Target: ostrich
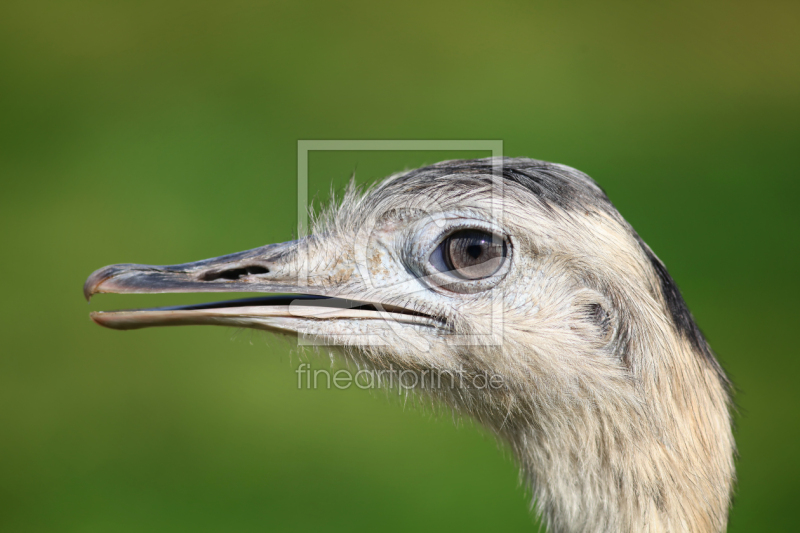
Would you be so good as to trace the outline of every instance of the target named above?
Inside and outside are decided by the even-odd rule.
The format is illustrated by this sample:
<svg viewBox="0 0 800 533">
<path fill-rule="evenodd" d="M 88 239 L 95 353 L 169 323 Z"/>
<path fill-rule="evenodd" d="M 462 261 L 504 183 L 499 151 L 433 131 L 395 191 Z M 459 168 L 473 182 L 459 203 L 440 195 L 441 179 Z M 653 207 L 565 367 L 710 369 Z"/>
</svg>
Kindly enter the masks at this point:
<svg viewBox="0 0 800 533">
<path fill-rule="evenodd" d="M 97 293 L 244 292 L 283 294 L 226 302 L 153 309 L 91 313 L 91 319 L 103 326 L 120 330 L 153 326 L 206 324 L 263 329 L 339 346 L 344 356 L 372 370 L 398 369 L 423 375 L 416 389 L 481 422 L 510 446 L 532 491 L 536 508 L 550 532 L 724 532 L 735 477 L 731 409 L 731 385 L 696 324 L 667 269 L 610 202 L 603 190 L 589 176 L 569 167 L 524 157 L 448 161 L 394 175 L 363 192 L 351 185 L 338 203 L 316 215 L 309 237 L 173 267 L 118 263 L 93 272 L 83 288 L 87 299 Z M 458 373 L 466 379 L 442 384 L 423 378 L 428 373 Z M 476 386 L 490 378 L 493 386 Z"/>
</svg>

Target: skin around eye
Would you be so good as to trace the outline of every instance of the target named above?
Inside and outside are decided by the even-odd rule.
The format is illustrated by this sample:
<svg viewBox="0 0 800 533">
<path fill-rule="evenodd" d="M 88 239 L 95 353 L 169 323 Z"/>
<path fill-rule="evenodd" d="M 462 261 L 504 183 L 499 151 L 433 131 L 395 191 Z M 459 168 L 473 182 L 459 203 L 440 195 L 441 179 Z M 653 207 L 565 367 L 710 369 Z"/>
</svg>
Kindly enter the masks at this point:
<svg viewBox="0 0 800 533">
<path fill-rule="evenodd" d="M 507 253 L 505 240 L 497 236 L 480 230 L 461 230 L 451 235 L 442 243 L 445 265 L 452 274 L 467 280 L 476 280 L 489 277 L 496 273 L 502 266 Z"/>
</svg>

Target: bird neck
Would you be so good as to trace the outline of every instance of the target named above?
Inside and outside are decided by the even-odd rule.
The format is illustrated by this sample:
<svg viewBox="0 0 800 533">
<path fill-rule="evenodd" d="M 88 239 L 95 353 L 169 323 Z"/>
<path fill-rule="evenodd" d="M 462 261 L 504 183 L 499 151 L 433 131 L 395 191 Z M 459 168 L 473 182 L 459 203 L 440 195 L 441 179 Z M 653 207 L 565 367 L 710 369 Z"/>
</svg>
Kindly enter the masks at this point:
<svg viewBox="0 0 800 533">
<path fill-rule="evenodd" d="M 586 395 L 568 402 L 533 400 L 531 408 L 536 414 L 495 429 L 511 443 L 531 486 L 536 507 L 550 533 L 589 532 L 660 532 L 673 531 L 720 532 L 725 530 L 734 476 L 733 458 L 735 451 L 726 386 L 711 366 L 705 363 L 687 342 L 675 342 L 669 354 L 647 354 L 648 360 L 656 363 L 635 370 L 638 378 L 628 393 Z M 664 366 L 679 365 L 683 372 L 668 371 Z M 542 391 L 528 391 L 534 396 Z"/>
</svg>

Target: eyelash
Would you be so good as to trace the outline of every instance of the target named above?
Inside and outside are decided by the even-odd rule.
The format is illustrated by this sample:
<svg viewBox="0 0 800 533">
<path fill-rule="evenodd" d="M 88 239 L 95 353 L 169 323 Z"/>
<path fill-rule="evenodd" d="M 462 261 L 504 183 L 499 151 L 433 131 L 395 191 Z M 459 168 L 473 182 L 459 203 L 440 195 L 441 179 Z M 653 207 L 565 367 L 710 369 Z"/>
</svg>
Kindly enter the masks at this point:
<svg viewBox="0 0 800 533">
<path fill-rule="evenodd" d="M 473 230 L 486 232 L 492 234 L 502 235 L 502 232 L 499 232 L 490 226 L 484 226 L 480 224 L 464 222 L 449 227 L 440 233 L 434 241 L 435 243 L 434 250 L 440 247 L 447 238 L 459 231 L 464 230 Z"/>
</svg>

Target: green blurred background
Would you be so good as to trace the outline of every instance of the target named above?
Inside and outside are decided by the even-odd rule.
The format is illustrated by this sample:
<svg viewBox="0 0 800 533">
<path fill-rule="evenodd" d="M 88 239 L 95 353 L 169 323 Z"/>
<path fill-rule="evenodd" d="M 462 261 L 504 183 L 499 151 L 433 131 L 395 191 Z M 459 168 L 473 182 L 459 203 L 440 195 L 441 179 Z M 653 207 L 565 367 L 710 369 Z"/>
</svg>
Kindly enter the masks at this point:
<svg viewBox="0 0 800 533">
<path fill-rule="evenodd" d="M 88 306 L 81 296 L 82 281 L 96 268 L 114 262 L 176 263 L 291 239 L 296 229 L 297 139 L 503 139 L 506 154 L 564 162 L 592 175 L 669 268 L 738 388 L 739 483 L 729 531 L 796 531 L 800 479 L 798 363 L 800 76 L 800 2 L 531 3 L 514 1 L 478 2 L 331 3 L 4 1 L 0 10 L 0 218 L 2 222 L 0 400 L 0 525 L 2 531 L 154 532 L 534 530 L 535 524 L 509 454 L 481 429 L 444 413 L 360 390 L 297 390 L 295 370 L 298 360 L 291 343 L 262 333 L 212 328 L 181 328 L 118 332 L 100 329 L 88 320 L 89 310 L 197 301 L 193 296 L 99 296 Z M 314 153 L 310 159 L 311 195 L 324 201 L 331 183 L 341 187 L 354 170 L 361 183 L 440 159 L 488 153 Z M 314 367 L 330 365 L 324 353 Z"/>
</svg>

